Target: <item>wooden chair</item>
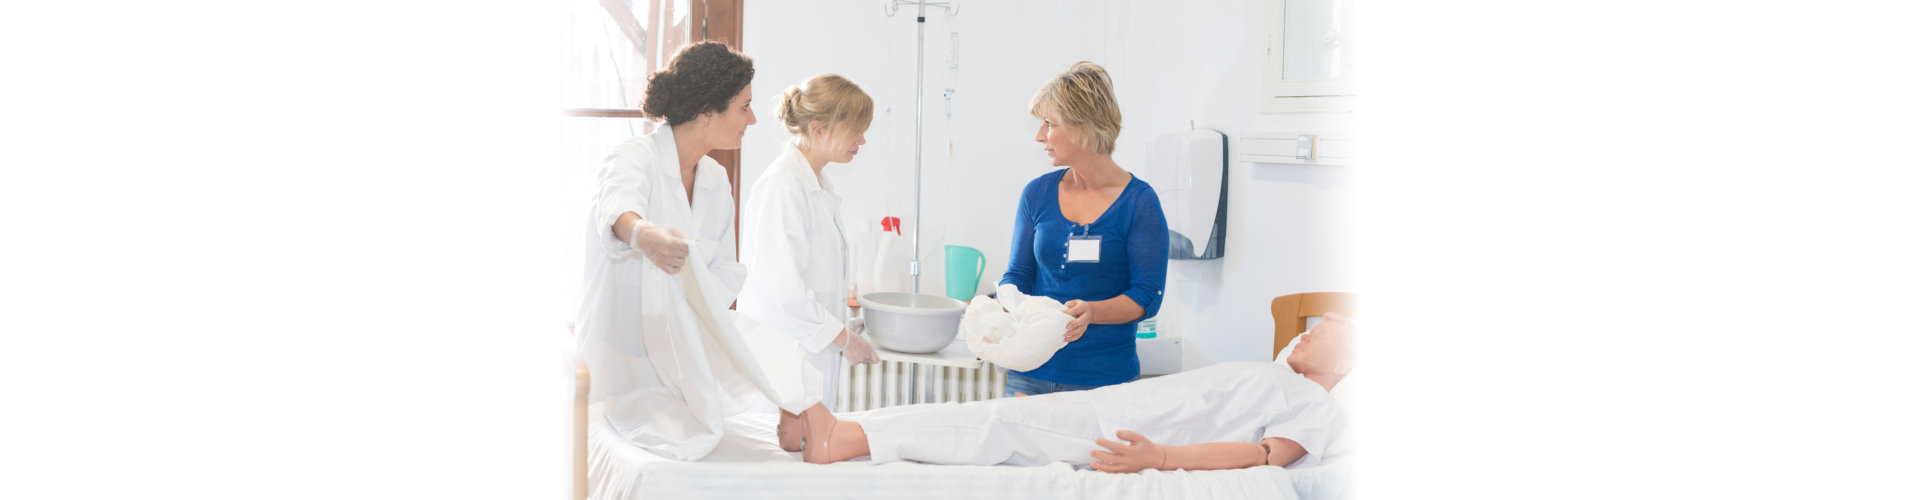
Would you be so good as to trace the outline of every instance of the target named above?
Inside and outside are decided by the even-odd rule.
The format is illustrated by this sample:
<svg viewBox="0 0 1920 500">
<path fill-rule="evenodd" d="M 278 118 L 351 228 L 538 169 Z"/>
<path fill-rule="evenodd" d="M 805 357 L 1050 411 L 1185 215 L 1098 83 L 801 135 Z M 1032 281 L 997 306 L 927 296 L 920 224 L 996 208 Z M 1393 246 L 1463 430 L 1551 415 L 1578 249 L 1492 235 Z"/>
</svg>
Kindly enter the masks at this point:
<svg viewBox="0 0 1920 500">
<path fill-rule="evenodd" d="M 1274 341 L 1272 356 L 1277 356 L 1295 337 L 1306 330 L 1306 317 L 1323 316 L 1327 311 L 1355 317 L 1355 294 L 1340 292 L 1313 292 L 1286 295 L 1275 298 L 1270 305 L 1274 321 Z"/>
</svg>

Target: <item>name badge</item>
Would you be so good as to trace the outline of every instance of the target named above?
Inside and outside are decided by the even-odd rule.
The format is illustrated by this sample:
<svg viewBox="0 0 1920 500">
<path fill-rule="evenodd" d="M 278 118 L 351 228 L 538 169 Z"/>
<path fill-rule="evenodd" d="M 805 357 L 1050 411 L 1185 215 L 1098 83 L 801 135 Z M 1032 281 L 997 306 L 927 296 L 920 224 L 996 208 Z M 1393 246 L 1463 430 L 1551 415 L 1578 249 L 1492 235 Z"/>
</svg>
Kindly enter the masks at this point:
<svg viewBox="0 0 1920 500">
<path fill-rule="evenodd" d="M 1067 245 L 1067 262 L 1074 263 L 1084 262 L 1089 263 L 1099 263 L 1101 236 L 1096 235 L 1088 236 L 1081 236 L 1069 235 Z"/>
</svg>

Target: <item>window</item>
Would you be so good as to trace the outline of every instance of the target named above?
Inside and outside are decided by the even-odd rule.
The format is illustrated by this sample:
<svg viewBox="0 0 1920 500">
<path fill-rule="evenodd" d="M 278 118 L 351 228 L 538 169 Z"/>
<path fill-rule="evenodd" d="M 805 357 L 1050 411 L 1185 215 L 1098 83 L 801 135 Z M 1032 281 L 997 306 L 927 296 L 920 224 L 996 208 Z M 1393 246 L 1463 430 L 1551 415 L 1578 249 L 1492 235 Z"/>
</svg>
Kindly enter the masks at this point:
<svg viewBox="0 0 1920 500">
<path fill-rule="evenodd" d="M 1265 40 L 1261 102 L 1261 110 L 1265 113 L 1335 112 L 1351 112 L 1354 95 L 1353 86 L 1354 50 L 1350 41 L 1354 32 L 1353 0 L 1270 0 L 1267 16 L 1268 27 Z"/>
<path fill-rule="evenodd" d="M 640 97 L 644 94 L 646 77 L 676 51 L 687 44 L 693 23 L 688 1 L 630 0 L 568 0 L 566 4 L 566 73 L 563 105 L 567 108 L 567 115 L 581 118 L 566 120 L 567 164 L 587 169 L 589 174 L 598 166 L 597 158 L 613 146 L 629 138 L 651 132 L 654 124 L 639 112 Z"/>
</svg>

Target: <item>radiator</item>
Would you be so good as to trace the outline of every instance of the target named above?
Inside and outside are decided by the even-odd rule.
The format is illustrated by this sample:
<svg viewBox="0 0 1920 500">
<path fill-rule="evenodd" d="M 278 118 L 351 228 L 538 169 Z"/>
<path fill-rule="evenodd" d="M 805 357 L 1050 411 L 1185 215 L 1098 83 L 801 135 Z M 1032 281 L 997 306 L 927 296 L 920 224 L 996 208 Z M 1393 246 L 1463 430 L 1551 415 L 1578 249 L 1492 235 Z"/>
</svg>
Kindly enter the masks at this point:
<svg viewBox="0 0 1920 500">
<path fill-rule="evenodd" d="M 981 368 L 972 369 L 903 362 L 883 361 L 872 365 L 855 365 L 843 370 L 835 408 L 836 412 L 864 411 L 891 406 L 915 403 L 965 402 L 999 398 L 1005 389 L 1005 371 L 994 365 L 984 362 Z M 917 367 L 919 391 L 911 391 L 910 372 Z"/>
</svg>

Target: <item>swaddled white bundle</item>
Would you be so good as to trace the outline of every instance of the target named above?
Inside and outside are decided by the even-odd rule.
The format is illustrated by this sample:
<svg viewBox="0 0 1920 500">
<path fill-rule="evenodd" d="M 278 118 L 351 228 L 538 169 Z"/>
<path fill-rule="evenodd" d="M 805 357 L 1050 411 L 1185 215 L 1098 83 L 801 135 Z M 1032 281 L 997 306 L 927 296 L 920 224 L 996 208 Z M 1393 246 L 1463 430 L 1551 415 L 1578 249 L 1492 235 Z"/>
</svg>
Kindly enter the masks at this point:
<svg viewBox="0 0 1920 500">
<path fill-rule="evenodd" d="M 960 327 L 970 351 L 981 359 L 1011 370 L 1028 371 L 1039 367 L 1067 343 L 1064 338 L 1066 325 L 1072 318 L 1062 312 L 1065 308 L 1060 302 L 1044 296 L 1027 296 L 1011 285 L 1002 284 L 998 289 L 998 302 L 979 295 L 972 301 L 963 316 Z"/>
</svg>

